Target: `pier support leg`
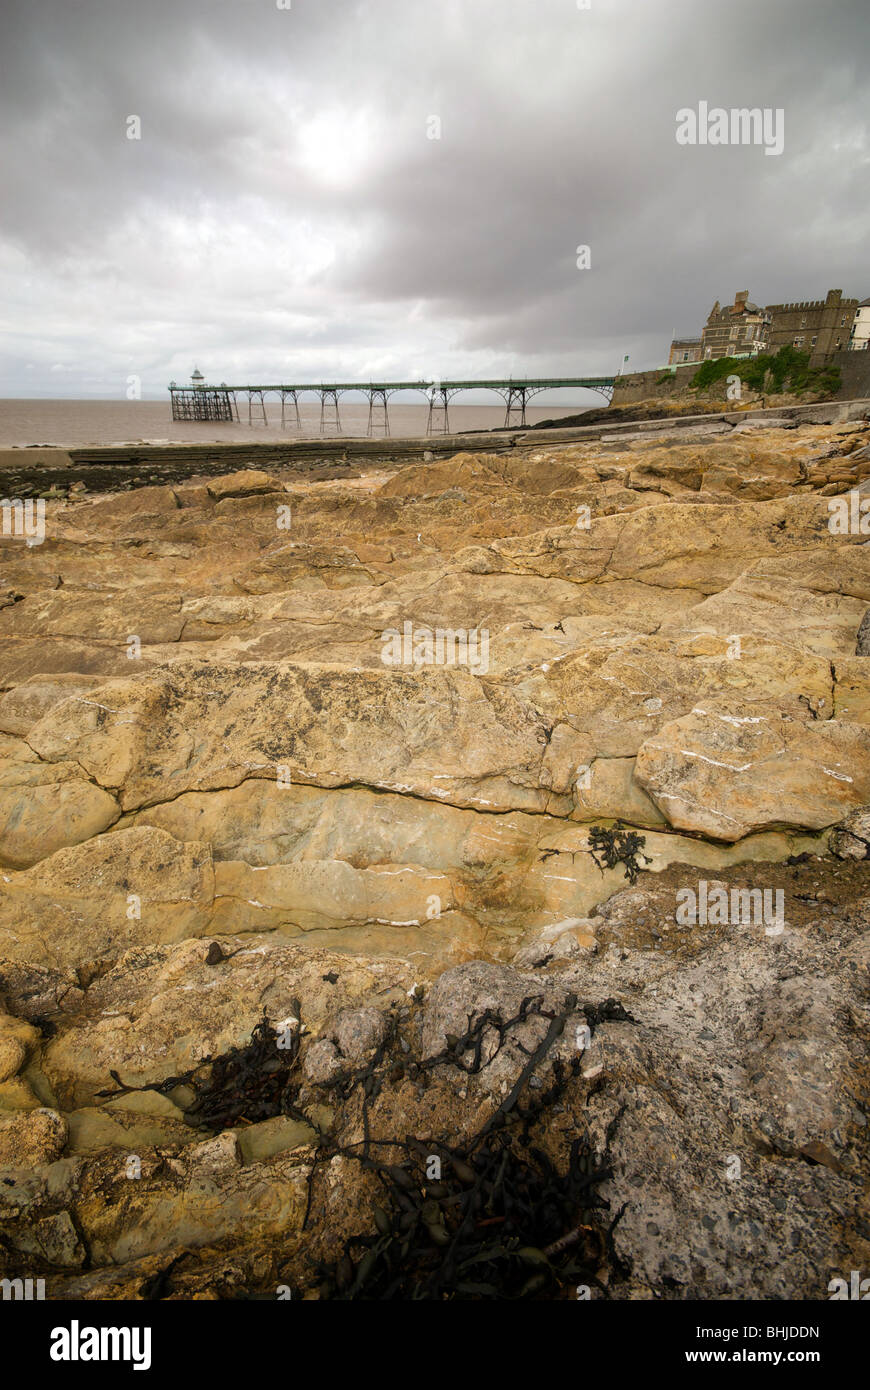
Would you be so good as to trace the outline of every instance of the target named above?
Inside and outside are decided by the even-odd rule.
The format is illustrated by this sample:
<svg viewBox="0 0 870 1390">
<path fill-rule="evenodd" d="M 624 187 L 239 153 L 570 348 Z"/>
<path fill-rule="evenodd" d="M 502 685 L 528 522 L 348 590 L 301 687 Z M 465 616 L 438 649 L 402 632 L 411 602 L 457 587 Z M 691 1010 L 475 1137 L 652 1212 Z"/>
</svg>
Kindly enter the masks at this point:
<svg viewBox="0 0 870 1390">
<path fill-rule="evenodd" d="M 177 388 L 172 391 L 172 418 L 176 421 L 206 422 L 213 421 L 233 421 L 234 395 L 224 388 L 212 388 L 198 387 L 193 389 Z"/>
<path fill-rule="evenodd" d="M 341 434 L 341 426 L 339 408 L 339 393 L 335 389 L 325 388 L 320 391 L 321 409 L 320 430 L 321 434 L 335 433 Z"/>
<path fill-rule="evenodd" d="M 282 430 L 286 429 L 286 420 L 285 415 L 287 402 L 289 401 L 291 408 L 291 419 L 295 433 L 301 433 L 301 420 L 299 412 L 298 395 L 296 391 L 285 392 L 281 391 L 281 422 Z"/>
<path fill-rule="evenodd" d="M 427 434 L 441 433 L 445 434 L 449 432 L 449 393 L 444 387 L 433 387 L 429 393 L 429 411 L 427 425 Z"/>
<path fill-rule="evenodd" d="M 369 404 L 368 426 L 367 433 L 369 437 L 380 431 L 385 437 L 390 435 L 390 430 L 388 412 L 388 391 L 381 389 L 373 389 L 368 392 Z"/>
<path fill-rule="evenodd" d="M 510 386 L 505 395 L 506 409 L 504 424 L 506 428 L 519 426 L 526 427 L 527 388 L 520 386 Z"/>
</svg>

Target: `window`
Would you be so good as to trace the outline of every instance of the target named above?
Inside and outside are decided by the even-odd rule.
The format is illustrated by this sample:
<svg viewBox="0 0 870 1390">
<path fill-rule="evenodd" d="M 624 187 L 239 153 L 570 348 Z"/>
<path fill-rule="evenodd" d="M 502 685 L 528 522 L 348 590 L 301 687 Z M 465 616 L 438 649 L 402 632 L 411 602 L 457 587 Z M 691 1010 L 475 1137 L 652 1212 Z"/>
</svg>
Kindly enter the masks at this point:
<svg viewBox="0 0 870 1390">
<path fill-rule="evenodd" d="M 804 343 L 804 335 L 794 337 L 793 346 L 797 349 L 803 347 Z"/>
<path fill-rule="evenodd" d="M 683 352 L 682 356 L 682 360 L 685 361 L 689 360 L 689 352 L 685 351 L 687 352 Z"/>
<path fill-rule="evenodd" d="M 804 314 L 801 319 L 800 328 L 807 328 L 807 318 Z"/>
<path fill-rule="evenodd" d="M 846 317 L 848 317 L 844 314 L 841 319 L 841 328 L 846 326 L 846 322 Z"/>
<path fill-rule="evenodd" d="M 811 346 L 815 346 L 817 342 L 817 335 L 814 335 L 811 340 Z"/>
</svg>

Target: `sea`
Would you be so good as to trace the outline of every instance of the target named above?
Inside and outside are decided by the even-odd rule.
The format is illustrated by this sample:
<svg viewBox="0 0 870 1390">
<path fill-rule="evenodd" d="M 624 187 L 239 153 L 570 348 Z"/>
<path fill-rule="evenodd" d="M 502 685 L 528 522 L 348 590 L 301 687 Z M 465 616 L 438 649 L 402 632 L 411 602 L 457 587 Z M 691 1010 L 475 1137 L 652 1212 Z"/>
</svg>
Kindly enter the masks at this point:
<svg viewBox="0 0 870 1390">
<path fill-rule="evenodd" d="M 321 439 L 320 405 L 317 401 L 300 403 L 300 430 L 288 407 L 283 426 L 279 400 L 266 398 L 266 421 L 254 414 L 249 423 L 247 403 L 239 398 L 240 422 L 173 422 L 169 401 L 146 401 L 35 399 L 0 399 L 0 447 L 36 445 L 81 446 L 93 445 L 235 442 L 247 440 L 269 442 L 300 438 Z M 451 433 L 498 428 L 505 424 L 504 405 L 450 404 L 449 423 Z M 389 408 L 390 435 L 394 437 L 419 437 L 427 433 L 428 404 L 392 403 Z M 367 403 L 351 400 L 340 404 L 340 432 L 331 427 L 323 432 L 330 435 L 366 437 L 370 418 Z M 527 407 L 527 424 L 574 415 L 591 406 L 587 399 L 582 405 L 561 403 L 557 406 Z M 372 434 L 383 436 L 382 424 L 376 422 Z"/>
</svg>

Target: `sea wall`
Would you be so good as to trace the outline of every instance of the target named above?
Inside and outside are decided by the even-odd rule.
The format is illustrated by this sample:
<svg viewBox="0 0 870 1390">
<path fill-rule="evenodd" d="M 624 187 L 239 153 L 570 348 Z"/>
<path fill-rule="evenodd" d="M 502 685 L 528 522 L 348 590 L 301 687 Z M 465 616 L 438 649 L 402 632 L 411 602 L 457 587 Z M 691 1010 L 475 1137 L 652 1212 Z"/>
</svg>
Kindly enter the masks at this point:
<svg viewBox="0 0 870 1390">
<path fill-rule="evenodd" d="M 668 399 L 677 395 L 690 385 L 701 364 L 689 363 L 672 369 L 665 367 L 624 375 L 616 379 L 613 396 L 613 405 L 624 406 L 651 399 Z M 841 386 L 835 397 L 840 400 L 853 399 L 870 396 L 870 353 L 845 350 L 811 358 L 813 368 L 829 365 L 839 367 L 841 374 Z"/>
<path fill-rule="evenodd" d="M 699 363 L 689 363 L 673 368 L 661 367 L 646 371 L 628 374 L 617 378 L 614 386 L 613 405 L 623 406 L 652 398 L 668 398 L 676 395 L 690 384 L 699 367 Z"/>
<path fill-rule="evenodd" d="M 870 396 L 870 351 L 854 351 L 849 350 L 831 354 L 825 361 L 829 364 L 839 367 L 841 372 L 841 386 L 836 399 L 851 399 Z"/>
</svg>

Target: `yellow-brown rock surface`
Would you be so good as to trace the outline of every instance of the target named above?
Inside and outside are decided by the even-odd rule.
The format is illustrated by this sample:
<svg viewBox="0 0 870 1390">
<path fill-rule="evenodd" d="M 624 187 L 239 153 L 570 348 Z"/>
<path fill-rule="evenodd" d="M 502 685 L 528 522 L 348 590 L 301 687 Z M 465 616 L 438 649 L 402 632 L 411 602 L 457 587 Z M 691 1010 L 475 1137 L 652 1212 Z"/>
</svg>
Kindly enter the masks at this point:
<svg viewBox="0 0 870 1390">
<path fill-rule="evenodd" d="M 3 539 L 4 573 L 15 599 L 0 611 L 0 952 L 21 959 L 31 950 L 48 963 L 91 961 L 139 942 L 163 942 L 214 930 L 325 932 L 429 933 L 445 914 L 510 934 L 591 909 L 620 872 L 601 872 L 586 850 L 550 851 L 560 825 L 619 820 L 670 835 L 689 862 L 695 837 L 737 845 L 760 832 L 779 835 L 779 854 L 790 853 L 795 836 L 824 831 L 868 799 L 868 658 L 856 654 L 856 635 L 870 603 L 870 565 L 865 537 L 831 533 L 829 498 L 870 476 L 861 426 L 763 430 L 666 445 L 646 439 L 554 445 L 506 454 L 472 454 L 315 484 L 247 470 L 216 478 L 49 505 L 46 543 L 29 551 Z M 401 645 L 408 628 L 424 646 Z"/>
<path fill-rule="evenodd" d="M 367 1133 L 469 1141 L 525 1071 L 533 1049 L 563 1006 L 567 1022 L 521 1103 L 582 1054 L 545 1142 L 556 1166 L 581 1130 L 614 1160 L 608 1192 L 623 1280 L 612 1297 L 824 1298 L 827 1270 L 859 1268 L 868 1070 L 858 1026 L 867 956 L 870 774 L 870 536 L 831 531 L 829 502 L 870 479 L 870 428 L 852 425 L 710 432 L 673 441 L 622 437 L 374 467 L 321 482 L 251 470 L 48 505 L 44 544 L 0 541 L 0 1273 L 47 1269 L 53 1297 L 137 1297 L 170 1269 L 177 1298 L 275 1292 L 287 1277 L 313 1292 L 312 1258 L 328 1260 L 372 1213 L 376 1179 L 353 1162 Z M 263 1019 L 301 1048 L 286 1104 L 204 1126 L 192 1108 L 192 1075 L 247 1044 Z M 785 891 L 787 923 L 680 921 L 675 898 L 703 883 L 720 892 Z M 481 1069 L 432 1061 L 482 1008 L 491 1010 Z M 640 880 L 625 860 L 603 862 L 600 831 L 618 822 L 641 837 Z M 377 1084 L 354 1086 L 373 1055 L 381 1058 Z M 718 1174 L 735 1153 L 743 1166 L 739 1185 Z"/>
</svg>

